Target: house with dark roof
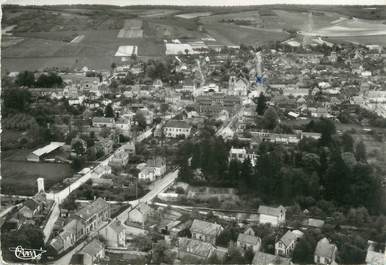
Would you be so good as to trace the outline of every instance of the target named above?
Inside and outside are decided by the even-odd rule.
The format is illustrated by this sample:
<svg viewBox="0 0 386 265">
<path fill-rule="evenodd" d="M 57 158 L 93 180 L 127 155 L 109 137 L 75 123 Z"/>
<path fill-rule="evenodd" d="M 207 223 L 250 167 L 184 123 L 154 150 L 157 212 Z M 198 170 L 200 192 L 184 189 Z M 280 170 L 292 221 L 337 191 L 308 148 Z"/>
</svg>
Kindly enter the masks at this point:
<svg viewBox="0 0 386 265">
<path fill-rule="evenodd" d="M 116 125 L 115 124 L 114 118 L 104 117 L 94 117 L 92 120 L 92 125 L 95 127 L 101 128 L 102 127 L 112 128 Z"/>
<path fill-rule="evenodd" d="M 86 206 L 81 209 L 76 213 L 75 212 L 75 216 L 79 217 L 85 225 L 85 233 L 87 234 L 91 231 L 96 229 L 103 221 L 107 221 L 110 217 L 111 213 L 109 204 L 103 199 L 102 198 L 98 198 L 90 204 Z"/>
<path fill-rule="evenodd" d="M 289 258 L 287 258 L 270 254 L 262 252 L 259 251 L 258 253 L 257 251 L 252 261 L 252 265 L 288 265 L 292 264 Z"/>
<path fill-rule="evenodd" d="M 255 236 L 255 233 L 253 229 L 252 228 L 248 228 L 244 233 L 240 233 L 238 236 L 236 244 L 237 244 L 237 247 L 239 247 L 245 250 L 249 248 L 250 248 L 255 252 L 259 251 L 261 246 L 261 238 L 257 236 Z"/>
<path fill-rule="evenodd" d="M 312 218 L 308 218 L 302 222 L 302 225 L 305 226 L 315 228 L 321 228 L 323 227 L 325 222 L 323 220 L 319 219 Z"/>
<path fill-rule="evenodd" d="M 325 237 L 318 241 L 317 245 L 314 252 L 314 262 L 317 264 L 325 265 L 336 264 L 335 259 L 337 251 L 337 249 L 336 245 L 332 243 Z"/>
<path fill-rule="evenodd" d="M 272 207 L 261 205 L 260 205 L 258 209 L 259 218 L 259 222 L 263 224 L 265 223 L 269 223 L 273 226 L 277 226 L 285 222 L 286 213 L 286 209 L 282 206 L 276 207 Z"/>
<path fill-rule="evenodd" d="M 215 253 L 216 248 L 213 244 L 194 239 L 184 238 L 178 238 L 178 258 L 181 259 L 188 257 L 200 260 L 205 260 L 207 259 Z"/>
<path fill-rule="evenodd" d="M 70 263 L 70 265 L 92 265 L 96 264 L 102 259 L 105 257 L 105 250 L 104 246 L 98 239 L 94 238 L 94 239 L 79 251 L 79 252 L 72 256 Z"/>
<path fill-rule="evenodd" d="M 164 175 L 166 172 L 166 159 L 162 157 L 158 156 L 151 159 L 147 160 L 146 165 L 147 168 L 151 168 L 155 170 L 154 171 L 155 176 L 159 177 Z"/>
<path fill-rule="evenodd" d="M 23 205 L 18 212 L 18 215 L 26 219 L 30 219 L 42 210 L 43 206 L 42 204 L 33 199 L 27 199 L 23 204 Z"/>
<path fill-rule="evenodd" d="M 57 254 L 59 254 L 65 251 L 74 245 L 77 241 L 85 236 L 85 226 L 83 222 L 77 218 L 74 218 L 69 221 L 63 228 L 59 235 L 52 239 L 49 245 Z"/>
<path fill-rule="evenodd" d="M 182 136 L 187 137 L 190 135 L 192 127 L 186 122 L 181 120 L 169 120 L 164 127 L 164 134 L 166 137 L 175 138 L 179 136 Z"/>
<path fill-rule="evenodd" d="M 223 227 L 221 225 L 209 222 L 196 219 L 195 219 L 192 224 L 190 228 L 190 230 L 193 239 L 196 239 L 214 244 L 218 235 L 223 231 Z"/>
<path fill-rule="evenodd" d="M 125 228 L 122 223 L 118 220 L 116 220 L 109 225 L 103 228 L 99 233 L 105 240 L 107 247 L 118 248 L 124 248 L 126 245 L 126 237 Z"/>
<path fill-rule="evenodd" d="M 303 236 L 303 232 L 296 230 L 292 231 L 288 230 L 275 244 L 275 254 L 277 255 L 289 257 L 292 253 L 299 239 Z"/>
<path fill-rule="evenodd" d="M 150 215 L 153 211 L 153 209 L 148 205 L 144 203 L 139 203 L 137 206 L 128 213 L 128 220 L 132 222 L 137 223 L 144 225 Z"/>
</svg>

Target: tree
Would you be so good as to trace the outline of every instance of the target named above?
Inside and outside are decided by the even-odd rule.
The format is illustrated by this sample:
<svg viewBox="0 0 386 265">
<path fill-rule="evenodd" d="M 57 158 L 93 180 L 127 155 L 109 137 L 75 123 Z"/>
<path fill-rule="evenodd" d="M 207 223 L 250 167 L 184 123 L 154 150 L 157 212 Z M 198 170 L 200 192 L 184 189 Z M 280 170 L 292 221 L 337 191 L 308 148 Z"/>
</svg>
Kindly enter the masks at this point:
<svg viewBox="0 0 386 265">
<path fill-rule="evenodd" d="M 152 248 L 152 239 L 147 236 L 142 235 L 138 235 L 134 237 L 132 241 L 135 246 L 136 247 L 141 251 L 149 252 Z"/>
<path fill-rule="evenodd" d="M 236 242 L 238 234 L 238 231 L 234 225 L 230 225 L 232 226 L 227 227 L 220 233 L 216 239 L 216 245 L 218 245 L 224 247 L 229 247 L 229 243 L 232 242 Z"/>
<path fill-rule="evenodd" d="M 344 132 L 341 138 L 342 139 L 342 143 L 343 151 L 346 152 L 353 152 L 354 150 L 354 140 L 352 136 L 348 132 Z"/>
<path fill-rule="evenodd" d="M 168 246 L 164 240 L 163 240 L 154 244 L 152 251 L 152 261 L 151 263 L 159 264 L 162 263 L 166 263 L 170 264 L 173 262 L 173 258 Z"/>
<path fill-rule="evenodd" d="M 366 162 L 367 160 L 366 148 L 364 143 L 362 142 L 364 141 L 361 141 L 357 144 L 355 152 L 355 156 L 357 160 L 358 161 L 362 162 Z"/>
<path fill-rule="evenodd" d="M 263 115 L 266 108 L 266 102 L 267 100 L 263 93 L 264 92 L 261 92 L 258 98 L 257 102 L 256 111 L 258 115 Z"/>
<path fill-rule="evenodd" d="M 36 86 L 39 87 L 47 88 L 54 87 L 60 87 L 63 85 L 63 81 L 61 77 L 55 73 L 54 72 L 50 72 L 47 76 L 47 74 L 41 74 L 38 78 L 36 82 Z"/>
<path fill-rule="evenodd" d="M 74 143 L 73 142 L 72 148 L 78 157 L 83 155 L 86 151 L 81 140 L 79 140 Z"/>
<path fill-rule="evenodd" d="M 117 66 L 115 62 L 114 61 L 111 65 L 112 72 L 113 71 L 115 70 Z"/>
<path fill-rule="evenodd" d="M 32 94 L 26 89 L 17 88 L 13 88 L 11 89 L 6 89 L 2 91 L 2 95 L 4 102 L 4 106 L 6 110 L 13 109 L 22 112 L 28 111 L 31 101 Z"/>
<path fill-rule="evenodd" d="M 77 208 L 77 206 L 75 202 L 75 198 L 72 196 L 70 196 L 66 198 L 61 205 L 62 208 L 69 210 L 76 210 Z"/>
<path fill-rule="evenodd" d="M 35 83 L 35 80 L 34 73 L 27 71 L 23 71 L 25 72 L 20 72 L 16 77 L 15 83 L 20 86 L 33 87 Z"/>
<path fill-rule="evenodd" d="M 252 248 L 250 247 L 248 248 L 247 248 L 244 254 L 244 259 L 247 264 L 252 264 L 252 260 L 253 260 L 255 254 Z"/>
<path fill-rule="evenodd" d="M 115 117 L 113 109 L 111 104 L 108 104 L 105 108 L 105 109 L 104 113 L 105 117 L 111 117 L 111 118 Z"/>
<path fill-rule="evenodd" d="M 338 256 L 338 260 L 340 264 L 365 264 L 366 252 L 366 250 L 358 246 L 352 242 L 344 242 L 342 246 L 339 249 Z M 367 247 L 366 240 L 365 242 L 362 238 L 362 241 L 364 241 L 364 246 L 361 246 L 365 248 Z"/>
<path fill-rule="evenodd" d="M 186 158 L 180 167 L 180 169 L 178 173 L 178 179 L 181 181 L 190 183 L 193 177 L 193 173 L 192 170 L 188 164 L 188 160 L 187 162 Z"/>
<path fill-rule="evenodd" d="M 146 123 L 146 119 L 143 113 L 144 112 L 138 111 L 137 111 L 134 118 L 138 125 L 141 130 L 144 130 L 145 129 L 147 124 Z"/>
<path fill-rule="evenodd" d="M 296 264 L 312 264 L 314 261 L 314 252 L 316 244 L 316 243 L 315 239 L 307 235 L 304 236 L 304 237 L 299 240 L 294 249 L 292 257 L 293 257 L 293 262 Z"/>
<path fill-rule="evenodd" d="M 227 264 L 245 264 L 246 262 L 239 249 L 238 249 L 234 247 L 230 247 L 228 251 L 226 255 L 225 254 L 224 263 Z"/>
<path fill-rule="evenodd" d="M 263 126 L 265 129 L 272 130 L 275 128 L 278 122 L 278 115 L 273 107 L 269 107 L 264 113 L 264 116 L 262 122 L 263 122 Z"/>
<path fill-rule="evenodd" d="M 321 118 L 317 124 L 317 130 L 320 134 L 321 132 L 320 144 L 324 146 L 329 146 L 332 140 L 332 135 L 336 133 L 336 130 L 334 122 L 328 119 L 322 118 Z"/>
<path fill-rule="evenodd" d="M 245 190 L 249 190 L 252 186 L 253 188 L 253 175 L 251 161 L 249 158 L 246 158 L 242 164 L 240 175 L 239 186 L 241 183 L 241 187 L 247 189 Z"/>
<path fill-rule="evenodd" d="M 111 132 L 111 128 L 105 127 L 103 127 L 100 132 L 100 136 L 104 138 L 108 137 L 109 136 Z"/>
<path fill-rule="evenodd" d="M 20 260 L 15 257 L 14 253 L 9 251 L 9 248 L 14 248 L 20 245 L 26 249 L 44 249 L 45 244 L 44 243 L 44 234 L 40 228 L 32 225 L 27 224 L 22 226 L 19 230 L 15 231 L 7 232 L 1 232 L 1 239 L 2 245 L 1 243 L 3 257 L 7 260 L 15 261 L 20 262 Z M 44 254 L 43 257 L 44 259 Z"/>
<path fill-rule="evenodd" d="M 165 103 L 162 103 L 160 106 L 160 110 L 163 114 L 164 116 L 165 114 L 169 109 L 169 104 Z"/>
</svg>

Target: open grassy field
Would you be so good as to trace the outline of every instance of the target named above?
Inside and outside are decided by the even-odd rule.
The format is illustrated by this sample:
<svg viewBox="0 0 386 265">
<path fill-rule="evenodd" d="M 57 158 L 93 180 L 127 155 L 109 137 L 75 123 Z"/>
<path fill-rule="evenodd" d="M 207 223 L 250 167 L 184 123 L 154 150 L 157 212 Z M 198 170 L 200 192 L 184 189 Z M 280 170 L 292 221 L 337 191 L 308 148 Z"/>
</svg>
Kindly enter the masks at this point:
<svg viewBox="0 0 386 265">
<path fill-rule="evenodd" d="M 23 161 L 6 161 L 2 161 L 1 172 L 2 177 L 1 184 L 1 192 L 4 194 L 33 195 L 37 192 L 37 188 L 36 179 L 40 177 L 44 177 L 46 190 L 56 183 L 67 177 L 72 177 L 72 170 L 70 166 L 66 164 L 42 163 L 35 163 Z"/>
<path fill-rule="evenodd" d="M 234 25 L 228 25 L 225 27 L 220 24 L 209 24 L 205 26 L 205 28 L 209 34 L 219 42 L 229 45 L 251 44 L 249 45 L 262 44 L 270 41 L 277 40 L 282 41 L 288 38 L 288 34 L 285 32 L 278 32 L 262 30 L 258 29 L 246 28 Z"/>
<path fill-rule="evenodd" d="M 238 45 L 242 43 L 254 45 L 277 40 L 282 41 L 287 39 L 289 35 L 286 30 L 293 30 L 304 31 L 308 30 L 308 14 L 311 9 L 313 13 L 313 31 L 323 30 L 334 31 L 334 27 L 344 27 L 350 31 L 360 23 L 360 27 L 369 34 L 369 28 L 376 28 L 381 31 L 386 27 L 383 23 L 386 18 L 383 13 L 386 9 L 380 7 L 375 10 L 366 10 L 359 7 L 346 9 L 317 6 L 277 6 L 245 7 L 177 7 L 127 7 L 119 8 L 115 7 L 85 6 L 53 6 L 29 8 L 23 7 L 8 7 L 3 9 L 2 27 L 10 29 L 7 33 L 12 35 L 3 35 L 2 42 L 2 52 L 3 68 L 9 71 L 40 70 L 49 67 L 69 68 L 86 66 L 99 70 L 109 70 L 112 62 L 117 62 L 120 58 L 113 57 L 119 46 L 138 46 L 138 56 L 145 58 L 165 56 L 164 39 L 179 39 L 183 41 L 197 41 L 204 38 L 213 37 L 218 45 Z M 362 43 L 382 44 L 386 42 L 383 35 L 375 38 L 371 36 L 342 38 L 340 35 L 330 41 L 350 41 Z M 231 19 L 235 20 L 242 19 L 248 23 L 236 23 Z M 356 25 L 350 18 L 353 16 L 362 18 L 356 20 Z M 377 18 L 370 20 L 366 18 L 372 18 L 371 13 Z"/>
<path fill-rule="evenodd" d="M 346 43 L 348 42 L 361 44 L 365 45 L 372 44 L 377 44 L 386 47 L 386 35 L 377 35 L 373 36 L 369 35 L 367 36 L 354 36 L 334 37 L 326 37 L 325 39 L 328 41 L 336 43 Z"/>
</svg>

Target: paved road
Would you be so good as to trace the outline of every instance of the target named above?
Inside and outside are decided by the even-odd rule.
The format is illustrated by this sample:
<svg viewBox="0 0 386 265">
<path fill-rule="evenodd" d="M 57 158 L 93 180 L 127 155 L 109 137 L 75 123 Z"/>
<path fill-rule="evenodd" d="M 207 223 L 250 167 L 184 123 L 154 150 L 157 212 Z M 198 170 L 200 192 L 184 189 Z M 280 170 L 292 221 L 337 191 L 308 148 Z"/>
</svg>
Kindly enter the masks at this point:
<svg viewBox="0 0 386 265">
<path fill-rule="evenodd" d="M 58 203 L 55 202 L 51 213 L 47 222 L 43 230 L 44 237 L 44 241 L 46 244 L 48 240 L 54 227 L 54 225 L 58 218 L 60 214 L 60 211 Z"/>
<path fill-rule="evenodd" d="M 109 168 L 108 164 L 115 155 L 125 149 L 125 145 L 123 145 L 112 153 L 112 154 L 98 164 L 96 167 L 86 174 L 67 187 L 60 191 L 55 193 L 51 192 L 52 193 L 47 193 L 47 199 L 51 199 L 60 204 L 63 200 L 67 198 L 69 194 L 78 188 L 87 181 L 92 178 L 99 178 L 107 172 Z M 151 132 L 152 128 L 137 137 L 137 142 L 143 141 L 145 139 L 150 136 L 149 131 Z"/>
<path fill-rule="evenodd" d="M 175 180 L 178 176 L 178 169 L 174 171 L 169 173 L 162 178 L 158 180 L 153 183 L 152 188 L 148 193 L 141 198 L 137 200 L 130 201 L 131 207 L 127 209 L 117 216 L 116 219 L 120 220 L 123 223 L 127 220 L 128 216 L 128 212 L 132 210 L 135 207 L 141 202 L 149 202 L 153 199 L 160 193 L 167 189 L 170 185 L 174 183 Z"/>
<path fill-rule="evenodd" d="M 138 200 L 129 201 L 132 206 L 120 214 L 110 222 L 110 224 L 117 219 L 120 220 L 123 225 L 126 220 L 128 216 L 128 212 L 139 204 L 139 202 L 149 202 L 153 199 L 160 193 L 164 191 L 172 184 L 173 184 L 178 175 L 179 170 L 177 169 L 174 171 L 169 173 L 162 178 L 158 180 L 152 185 L 152 189 L 144 196 Z M 73 250 L 58 260 L 49 264 L 56 265 L 67 265 L 71 262 L 71 257 L 85 245 L 85 243 L 82 243 Z M 97 235 L 99 230 L 104 227 L 104 226 L 92 232 L 92 234 Z"/>
<path fill-rule="evenodd" d="M 242 106 L 239 111 L 237 113 L 236 112 L 232 118 L 230 118 L 226 125 L 222 126 L 216 133 L 217 136 L 223 136 L 223 134 L 226 128 L 230 128 L 234 126 L 235 122 L 237 122 L 238 119 L 242 117 L 244 109 Z"/>
</svg>

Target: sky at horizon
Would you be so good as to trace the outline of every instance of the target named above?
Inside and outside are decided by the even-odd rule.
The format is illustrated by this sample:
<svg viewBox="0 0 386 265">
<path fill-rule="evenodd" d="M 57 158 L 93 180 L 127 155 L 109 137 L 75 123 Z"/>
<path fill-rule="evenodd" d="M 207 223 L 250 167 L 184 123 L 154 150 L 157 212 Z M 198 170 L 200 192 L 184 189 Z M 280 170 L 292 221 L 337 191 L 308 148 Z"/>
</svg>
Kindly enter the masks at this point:
<svg viewBox="0 0 386 265">
<path fill-rule="evenodd" d="M 256 5 L 279 4 L 324 5 L 386 5 L 386 0 L 336 0 L 332 2 L 331 0 L 259 0 L 0 0 L 1 4 L 35 5 L 55 5 L 88 4 L 92 5 L 94 4 L 99 5 L 103 4 L 108 5 L 126 6 L 135 5 L 156 5 L 197 6 L 237 6 Z"/>
</svg>

